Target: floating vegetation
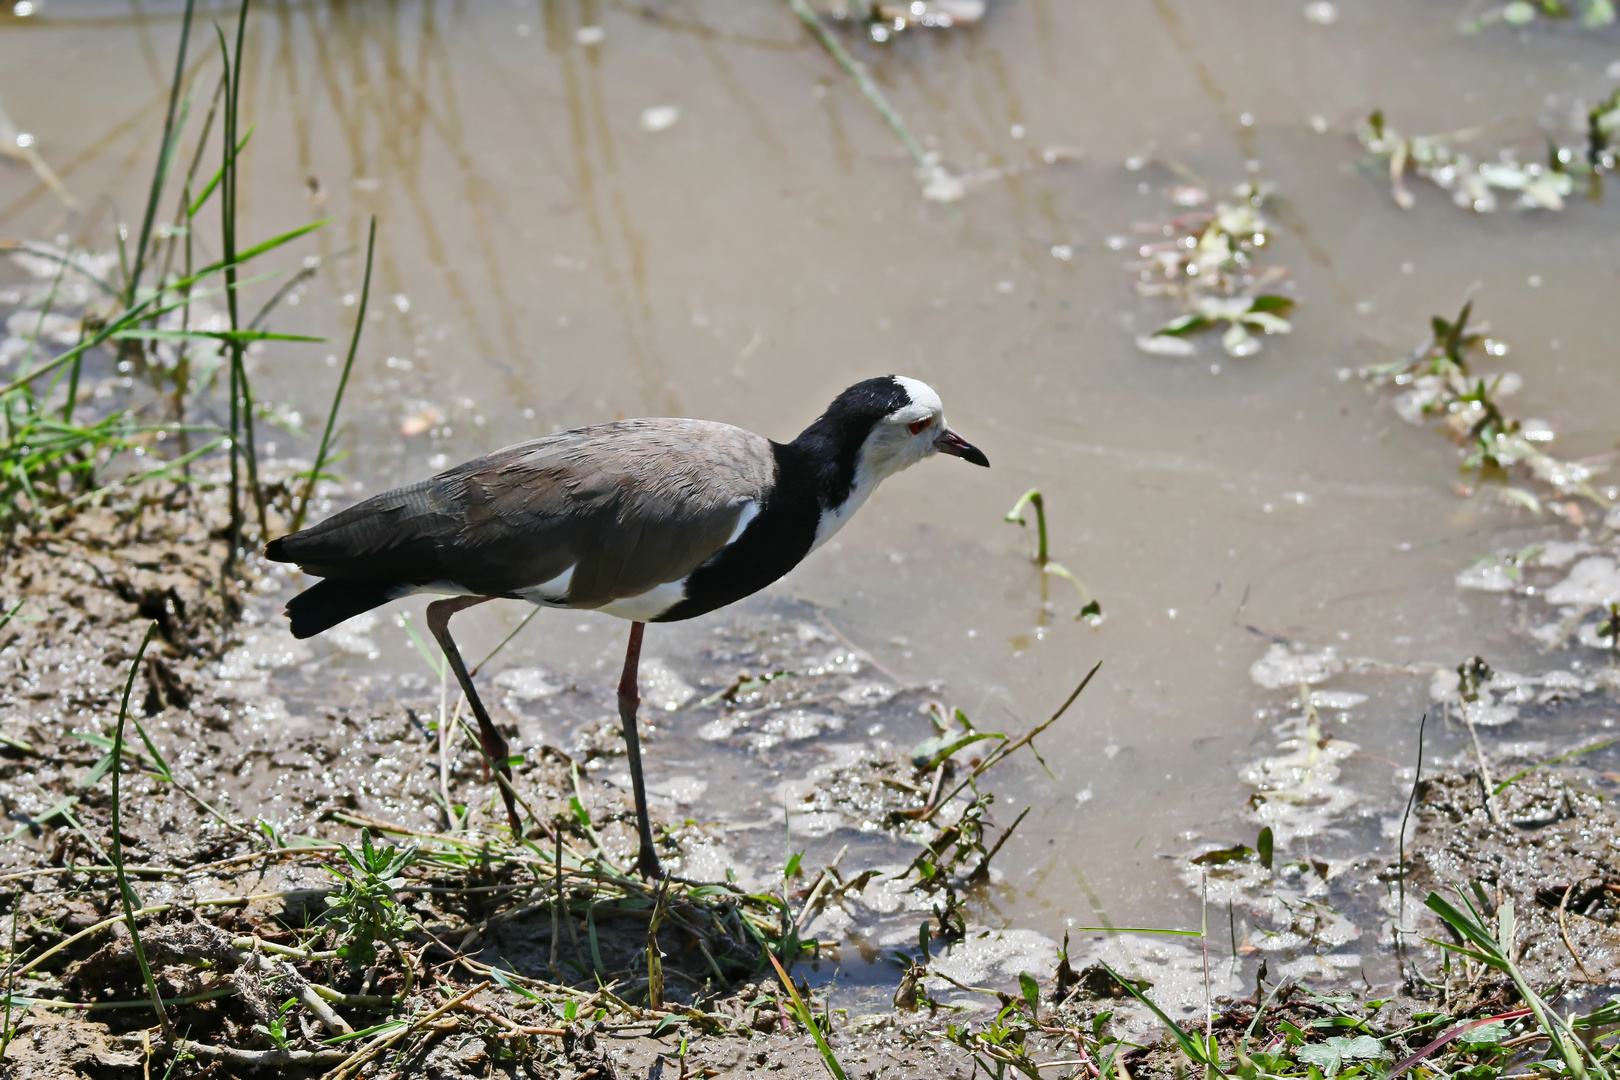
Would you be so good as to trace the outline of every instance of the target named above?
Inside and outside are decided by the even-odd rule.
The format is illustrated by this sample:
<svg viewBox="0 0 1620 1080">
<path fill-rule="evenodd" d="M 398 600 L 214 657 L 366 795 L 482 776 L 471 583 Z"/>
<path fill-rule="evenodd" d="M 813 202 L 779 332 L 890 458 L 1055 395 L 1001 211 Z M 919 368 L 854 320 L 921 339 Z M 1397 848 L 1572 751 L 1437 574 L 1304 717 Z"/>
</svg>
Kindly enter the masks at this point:
<svg viewBox="0 0 1620 1080">
<path fill-rule="evenodd" d="M 986 0 L 911 0 L 902 3 L 880 2 L 865 4 L 857 0 L 857 4 L 866 8 L 865 20 L 871 40 L 881 43 L 888 41 L 900 32 L 914 27 L 938 29 L 945 29 L 976 24 L 983 18 L 987 7 Z"/>
<path fill-rule="evenodd" d="M 1286 317 L 1295 305 L 1293 299 L 1267 291 L 1288 276 L 1287 268 L 1257 264 L 1271 240 L 1272 227 L 1262 210 L 1271 193 L 1271 186 L 1250 180 L 1234 189 L 1235 202 L 1217 202 L 1212 209 L 1186 212 L 1160 225 L 1139 225 L 1136 231 L 1162 238 L 1143 242 L 1135 249 L 1141 260 L 1130 264 L 1140 296 L 1172 298 L 1180 303 L 1185 312 L 1136 342 L 1142 351 L 1158 355 L 1185 356 L 1194 354 L 1193 335 L 1224 327 L 1220 340 L 1227 354 L 1236 357 L 1252 356 L 1261 349 L 1260 337 L 1291 332 L 1292 326 Z M 1176 188 L 1171 196 L 1178 205 L 1195 207 L 1209 204 L 1210 196 L 1202 189 L 1187 185 Z M 1126 242 L 1118 237 L 1110 244 L 1123 248 Z"/>
<path fill-rule="evenodd" d="M 1577 190 L 1577 181 L 1584 179 L 1591 199 L 1601 198 L 1603 177 L 1615 169 L 1616 159 L 1610 144 L 1615 133 L 1620 130 L 1620 89 L 1587 111 L 1585 129 L 1586 147 L 1566 147 L 1549 142 L 1546 164 L 1520 161 L 1516 149 L 1503 148 L 1494 162 L 1479 160 L 1451 145 L 1476 139 L 1482 132 L 1477 128 L 1439 135 L 1404 137 L 1387 124 L 1382 110 L 1374 111 L 1356 133 L 1362 146 L 1375 157 L 1387 159 L 1393 200 L 1403 209 L 1412 209 L 1417 201 L 1404 180 L 1409 171 L 1451 194 L 1454 205 L 1483 214 L 1499 210 L 1505 197 L 1520 209 L 1564 210 L 1568 198 Z"/>
<path fill-rule="evenodd" d="M 1503 500 L 1525 506 L 1537 513 L 1549 508 L 1571 519 L 1586 517 L 1578 505 L 1571 507 L 1567 500 L 1584 499 L 1604 510 L 1614 505 L 1619 491 L 1600 491 L 1592 481 L 1606 466 L 1606 460 L 1563 461 L 1547 453 L 1555 434 L 1545 420 L 1511 418 L 1504 413 L 1500 401 L 1522 387 L 1522 379 L 1514 373 L 1486 373 L 1475 370 L 1477 360 L 1505 356 L 1508 345 L 1487 335 L 1488 325 L 1469 326 L 1473 302 L 1469 299 L 1453 322 L 1436 315 L 1431 322 L 1431 339 L 1406 359 L 1362 368 L 1360 374 L 1375 385 L 1404 388 L 1395 401 L 1396 412 L 1410 424 L 1436 422 L 1458 444 L 1464 456 L 1460 467 L 1478 483 L 1495 482 Z M 1527 484 L 1513 484 L 1516 476 Z"/>
<path fill-rule="evenodd" d="M 1612 25 L 1616 19 L 1616 10 L 1612 0 L 1512 0 L 1512 2 L 1491 9 L 1465 23 L 1463 32 L 1476 32 L 1492 25 L 1503 24 L 1514 27 L 1523 27 L 1542 19 L 1551 20 L 1577 19 L 1585 28 L 1596 29 Z"/>
</svg>

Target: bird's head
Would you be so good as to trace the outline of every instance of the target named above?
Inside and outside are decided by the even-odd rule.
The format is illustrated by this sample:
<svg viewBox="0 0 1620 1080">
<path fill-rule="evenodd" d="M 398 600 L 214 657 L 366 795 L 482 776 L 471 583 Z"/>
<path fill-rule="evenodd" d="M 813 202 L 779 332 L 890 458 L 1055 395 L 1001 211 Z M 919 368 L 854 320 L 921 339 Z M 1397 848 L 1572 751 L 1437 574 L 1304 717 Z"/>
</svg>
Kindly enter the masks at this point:
<svg viewBox="0 0 1620 1080">
<path fill-rule="evenodd" d="M 924 382 L 903 376 L 883 376 L 858 382 L 841 393 L 800 439 L 817 442 L 823 453 L 837 457 L 852 482 L 857 474 L 874 483 L 934 454 L 945 453 L 988 468 L 989 463 L 985 454 L 947 427 L 940 396 Z"/>
<path fill-rule="evenodd" d="M 890 376 L 868 381 L 846 391 L 845 396 L 870 383 L 888 384 L 893 387 L 888 411 L 874 423 L 863 447 L 863 457 L 868 468 L 883 475 L 890 475 L 936 453 L 944 453 L 983 467 L 989 467 L 988 457 L 946 426 L 941 399 L 933 389 L 921 381 L 903 376 Z"/>
</svg>

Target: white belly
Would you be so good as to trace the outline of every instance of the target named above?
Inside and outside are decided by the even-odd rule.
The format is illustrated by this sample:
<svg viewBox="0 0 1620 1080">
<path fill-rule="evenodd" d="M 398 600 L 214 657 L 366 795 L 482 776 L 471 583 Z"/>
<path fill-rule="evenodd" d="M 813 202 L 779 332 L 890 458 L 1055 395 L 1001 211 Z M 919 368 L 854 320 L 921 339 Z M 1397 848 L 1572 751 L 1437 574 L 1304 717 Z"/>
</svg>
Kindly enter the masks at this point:
<svg viewBox="0 0 1620 1080">
<path fill-rule="evenodd" d="M 631 621 L 644 622 L 653 620 L 679 603 L 685 597 L 685 579 L 675 582 L 665 583 L 648 592 L 635 596 L 618 599 L 596 609 L 603 613 Z"/>
</svg>

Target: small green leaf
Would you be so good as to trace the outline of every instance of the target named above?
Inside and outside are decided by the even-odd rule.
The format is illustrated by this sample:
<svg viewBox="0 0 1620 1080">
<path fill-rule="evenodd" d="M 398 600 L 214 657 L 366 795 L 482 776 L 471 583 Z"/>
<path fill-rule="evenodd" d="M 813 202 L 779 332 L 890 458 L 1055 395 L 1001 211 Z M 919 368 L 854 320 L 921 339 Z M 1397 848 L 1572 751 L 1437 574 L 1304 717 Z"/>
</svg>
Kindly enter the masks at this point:
<svg viewBox="0 0 1620 1080">
<path fill-rule="evenodd" d="M 1007 739 L 1006 734 L 996 733 L 974 732 L 943 745 L 940 738 L 927 739 L 914 750 L 912 760 L 915 767 L 924 772 L 931 771 L 958 751 L 972 744 L 988 739 Z"/>
<path fill-rule="evenodd" d="M 1523 26 L 1534 20 L 1536 13 L 1534 5 L 1525 0 L 1514 0 L 1502 9 L 1502 20 L 1510 26 Z"/>
<path fill-rule="evenodd" d="M 1257 839 L 1256 852 L 1261 863 L 1267 870 L 1271 870 L 1273 866 L 1274 840 L 1272 828 L 1268 825 L 1260 831 Z"/>
<path fill-rule="evenodd" d="M 1211 320 L 1201 315 L 1190 314 L 1176 318 L 1155 331 L 1155 335 L 1180 336 L 1187 336 L 1207 329 L 1215 325 Z"/>
<path fill-rule="evenodd" d="M 1193 864 L 1204 866 L 1216 866 L 1221 865 L 1255 855 L 1255 851 L 1246 845 L 1240 843 L 1227 848 L 1210 851 L 1189 859 Z"/>
<path fill-rule="evenodd" d="M 1295 305 L 1295 301 L 1290 298 L 1274 294 L 1267 294 L 1255 297 L 1250 307 L 1250 312 L 1263 312 L 1284 315 L 1291 311 Z"/>
<path fill-rule="evenodd" d="M 1029 972 L 1019 972 L 1019 981 L 1024 1000 L 1032 1019 L 1038 1018 L 1038 1013 L 1040 996 L 1039 985 L 1036 979 Z"/>
</svg>

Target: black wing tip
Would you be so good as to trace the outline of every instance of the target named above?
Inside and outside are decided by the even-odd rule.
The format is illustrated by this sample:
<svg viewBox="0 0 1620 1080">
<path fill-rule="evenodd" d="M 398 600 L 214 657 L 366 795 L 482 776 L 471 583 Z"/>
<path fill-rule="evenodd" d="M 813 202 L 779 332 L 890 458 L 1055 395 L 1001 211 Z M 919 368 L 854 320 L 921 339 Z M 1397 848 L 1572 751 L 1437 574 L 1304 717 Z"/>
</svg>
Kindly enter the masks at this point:
<svg viewBox="0 0 1620 1080">
<path fill-rule="evenodd" d="M 287 604 L 284 612 L 289 619 L 292 636 L 301 640 L 314 636 L 355 616 L 389 602 L 410 591 L 391 584 L 370 582 L 359 582 L 325 579 L 293 597 Z"/>
<path fill-rule="evenodd" d="M 264 556 L 271 561 L 284 562 L 289 562 L 293 561 L 286 551 L 285 544 L 286 537 L 280 537 L 268 543 L 264 550 Z"/>
<path fill-rule="evenodd" d="M 294 639 L 303 640 L 315 636 L 329 627 L 315 625 L 313 619 L 301 619 L 290 611 L 283 612 L 289 617 L 291 634 Z"/>
</svg>

